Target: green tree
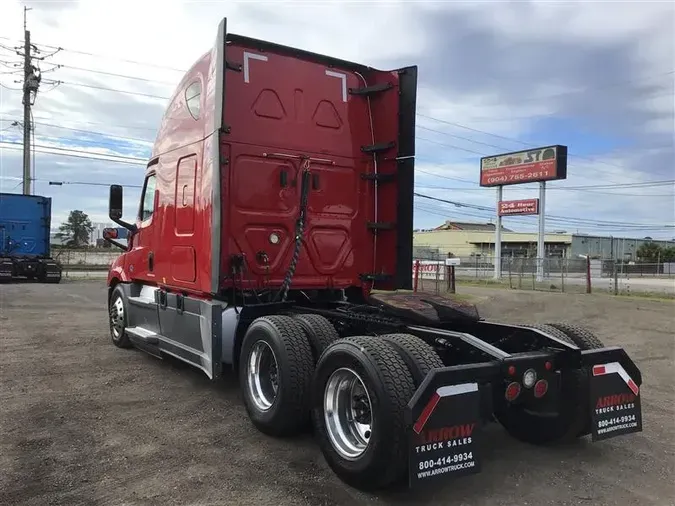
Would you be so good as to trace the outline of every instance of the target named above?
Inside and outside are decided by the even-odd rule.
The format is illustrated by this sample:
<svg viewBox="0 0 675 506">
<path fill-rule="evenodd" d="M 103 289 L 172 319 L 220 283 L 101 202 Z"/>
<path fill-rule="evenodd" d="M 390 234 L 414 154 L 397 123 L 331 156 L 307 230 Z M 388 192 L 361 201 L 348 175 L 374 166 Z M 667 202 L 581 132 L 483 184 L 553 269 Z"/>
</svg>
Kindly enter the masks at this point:
<svg viewBox="0 0 675 506">
<path fill-rule="evenodd" d="M 92 223 L 87 214 L 80 210 L 74 210 L 69 213 L 67 221 L 60 226 L 57 235 L 58 238 L 64 241 L 66 246 L 71 247 L 80 247 L 85 246 L 89 243 L 90 234 L 93 229 Z"/>
<path fill-rule="evenodd" d="M 644 262 L 650 263 L 654 263 L 658 261 L 663 254 L 663 249 L 657 244 L 652 242 L 648 242 L 642 244 L 638 249 L 636 253 L 638 258 Z"/>
<path fill-rule="evenodd" d="M 661 261 L 664 262 L 675 262 L 675 246 L 671 247 L 663 248 L 661 255 Z"/>
</svg>

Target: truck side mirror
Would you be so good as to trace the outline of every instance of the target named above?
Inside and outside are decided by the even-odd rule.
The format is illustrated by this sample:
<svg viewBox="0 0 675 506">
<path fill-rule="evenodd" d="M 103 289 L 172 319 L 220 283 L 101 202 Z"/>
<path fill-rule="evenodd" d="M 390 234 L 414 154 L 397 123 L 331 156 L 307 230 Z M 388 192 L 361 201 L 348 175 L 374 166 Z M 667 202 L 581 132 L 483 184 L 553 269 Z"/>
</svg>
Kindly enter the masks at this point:
<svg viewBox="0 0 675 506">
<path fill-rule="evenodd" d="M 109 215 L 110 219 L 114 220 L 118 220 L 122 218 L 123 212 L 123 187 L 120 185 L 111 185 L 109 195 Z"/>
<path fill-rule="evenodd" d="M 112 221 L 120 225 L 133 233 L 136 231 L 136 226 L 132 224 L 122 221 L 121 218 L 123 214 L 123 187 L 120 185 L 111 185 L 109 193 L 109 216 Z"/>
</svg>

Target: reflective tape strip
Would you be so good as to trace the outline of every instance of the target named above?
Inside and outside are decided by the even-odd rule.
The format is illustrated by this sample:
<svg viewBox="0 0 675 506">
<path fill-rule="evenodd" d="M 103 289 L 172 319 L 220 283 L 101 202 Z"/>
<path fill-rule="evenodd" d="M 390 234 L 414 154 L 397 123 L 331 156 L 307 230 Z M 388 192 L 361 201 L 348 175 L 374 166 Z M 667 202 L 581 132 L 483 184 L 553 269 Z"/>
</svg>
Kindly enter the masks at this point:
<svg viewBox="0 0 675 506">
<path fill-rule="evenodd" d="M 466 393 L 478 391 L 478 383 L 464 383 L 466 384 L 450 385 L 440 387 L 436 390 L 413 426 L 413 430 L 418 434 L 423 430 L 424 426 L 433 413 L 434 410 L 441 399 L 441 398 Z"/>
<path fill-rule="evenodd" d="M 615 373 L 620 376 L 635 395 L 639 395 L 639 388 L 621 365 L 617 362 L 612 362 L 612 363 L 593 365 L 593 376 L 598 376 Z"/>
</svg>

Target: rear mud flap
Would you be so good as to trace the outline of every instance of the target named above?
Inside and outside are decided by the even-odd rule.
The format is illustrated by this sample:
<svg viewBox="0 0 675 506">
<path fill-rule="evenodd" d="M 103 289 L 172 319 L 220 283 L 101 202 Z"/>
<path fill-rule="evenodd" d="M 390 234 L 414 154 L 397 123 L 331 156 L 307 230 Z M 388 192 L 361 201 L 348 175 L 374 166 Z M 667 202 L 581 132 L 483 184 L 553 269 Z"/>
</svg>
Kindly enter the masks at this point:
<svg viewBox="0 0 675 506">
<path fill-rule="evenodd" d="M 469 364 L 433 369 L 418 388 L 407 406 L 406 421 L 408 426 L 409 474 L 409 485 L 413 487 L 422 483 L 426 484 L 437 479 L 479 473 L 481 469 L 482 443 L 482 430 L 484 423 L 493 413 L 493 382 L 503 381 L 506 368 L 520 358 L 511 357 L 500 361 Z M 591 371 L 589 389 L 592 441 L 599 441 L 613 437 L 642 431 L 640 390 L 642 383 L 642 374 L 623 349 L 615 347 L 552 354 L 550 358 L 566 369 L 586 367 Z"/>
<path fill-rule="evenodd" d="M 640 388 L 618 361 L 593 366 L 590 381 L 590 408 L 592 424 L 591 429 L 592 441 L 599 441 L 618 436 L 642 431 L 642 420 Z"/>
<path fill-rule="evenodd" d="M 476 382 L 440 387 L 435 392 L 413 424 L 409 439 L 409 483 L 412 488 L 422 482 L 426 483 L 436 478 L 472 474 L 480 472 L 480 463 L 481 407 L 479 386 Z"/>
<path fill-rule="evenodd" d="M 407 420 L 409 428 L 408 441 L 409 462 L 408 469 L 410 487 L 426 484 L 437 479 L 479 473 L 481 469 L 481 439 L 484 420 L 492 413 L 492 388 L 485 381 L 499 372 L 498 365 L 486 363 L 442 368 L 431 371 L 422 383 L 408 405 Z"/>
</svg>

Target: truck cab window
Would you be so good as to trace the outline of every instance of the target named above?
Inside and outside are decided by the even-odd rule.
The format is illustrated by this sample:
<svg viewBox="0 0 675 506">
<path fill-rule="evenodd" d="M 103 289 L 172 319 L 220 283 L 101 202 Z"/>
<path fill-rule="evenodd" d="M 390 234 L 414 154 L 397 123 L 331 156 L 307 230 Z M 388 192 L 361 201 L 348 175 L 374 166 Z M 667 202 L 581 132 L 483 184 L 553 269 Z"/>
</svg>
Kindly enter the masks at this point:
<svg viewBox="0 0 675 506">
<path fill-rule="evenodd" d="M 140 214 L 140 220 L 145 221 L 152 216 L 154 209 L 154 198 L 156 186 L 156 174 L 152 174 L 147 177 L 142 196 Z"/>
<path fill-rule="evenodd" d="M 195 81 L 189 85 L 186 89 L 185 93 L 186 105 L 192 117 L 196 120 L 200 117 L 201 82 L 199 81 Z"/>
</svg>

